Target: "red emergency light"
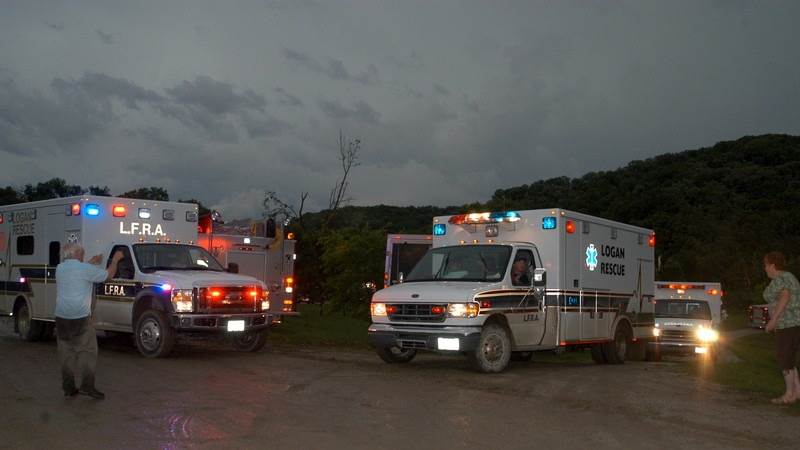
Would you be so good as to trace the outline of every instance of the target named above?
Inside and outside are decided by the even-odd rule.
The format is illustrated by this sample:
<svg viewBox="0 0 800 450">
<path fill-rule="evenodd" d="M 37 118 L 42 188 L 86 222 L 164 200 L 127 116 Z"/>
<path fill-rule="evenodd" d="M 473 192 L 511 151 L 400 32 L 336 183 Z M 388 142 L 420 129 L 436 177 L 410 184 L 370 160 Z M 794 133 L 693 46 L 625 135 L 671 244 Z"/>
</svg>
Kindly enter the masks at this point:
<svg viewBox="0 0 800 450">
<path fill-rule="evenodd" d="M 565 229 L 568 234 L 573 234 L 576 230 L 575 224 L 573 221 L 569 220 L 567 220 L 565 224 Z"/>
<path fill-rule="evenodd" d="M 654 248 L 656 244 L 656 240 L 655 233 L 651 233 L 648 239 L 648 246 L 652 248 L 653 246 Z"/>
<path fill-rule="evenodd" d="M 431 313 L 434 314 L 443 314 L 445 311 L 445 307 L 441 306 L 432 306 L 431 309 Z"/>
<path fill-rule="evenodd" d="M 71 207 L 71 213 L 73 216 L 77 216 L 80 215 L 81 209 L 81 205 L 79 204 L 72 204 Z"/>
<path fill-rule="evenodd" d="M 115 217 L 125 217 L 126 215 L 126 207 L 122 205 L 114 205 L 112 208 L 112 215 Z"/>
</svg>

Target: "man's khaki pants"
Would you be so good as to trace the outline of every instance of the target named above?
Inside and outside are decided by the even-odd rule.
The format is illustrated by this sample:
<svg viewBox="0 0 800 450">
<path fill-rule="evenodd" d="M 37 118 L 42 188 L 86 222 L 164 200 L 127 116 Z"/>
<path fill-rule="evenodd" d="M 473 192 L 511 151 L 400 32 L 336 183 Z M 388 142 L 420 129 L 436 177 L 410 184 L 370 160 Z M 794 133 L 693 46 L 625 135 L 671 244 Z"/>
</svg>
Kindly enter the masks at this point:
<svg viewBox="0 0 800 450">
<path fill-rule="evenodd" d="M 80 380 L 80 388 L 85 391 L 94 389 L 96 365 L 98 350 L 95 331 L 90 317 L 78 319 L 65 319 L 56 317 L 57 347 L 58 356 L 61 367 L 62 379 L 62 387 L 65 393 L 72 393 L 76 388 L 76 378 Z"/>
</svg>

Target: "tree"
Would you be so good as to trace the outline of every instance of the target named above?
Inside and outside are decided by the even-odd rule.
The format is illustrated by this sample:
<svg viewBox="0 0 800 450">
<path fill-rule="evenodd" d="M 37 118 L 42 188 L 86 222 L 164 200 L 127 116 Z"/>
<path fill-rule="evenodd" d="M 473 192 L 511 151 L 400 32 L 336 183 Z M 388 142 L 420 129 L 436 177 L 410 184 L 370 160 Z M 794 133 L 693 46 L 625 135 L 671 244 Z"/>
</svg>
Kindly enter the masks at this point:
<svg viewBox="0 0 800 450">
<path fill-rule="evenodd" d="M 89 195 L 100 196 L 111 196 L 110 191 L 110 189 L 106 186 L 101 187 L 92 185 L 88 187 L 88 193 Z"/>
<path fill-rule="evenodd" d="M 24 199 L 16 189 L 10 186 L 6 186 L 5 188 L 0 188 L 0 205 L 6 205 L 19 203 L 24 202 Z"/>
<path fill-rule="evenodd" d="M 23 189 L 24 201 L 36 201 L 57 198 L 82 195 L 83 191 L 82 187 L 78 185 L 68 185 L 64 179 L 58 178 L 54 178 L 47 181 L 38 183 L 34 186 L 30 184 L 26 184 Z"/>
<path fill-rule="evenodd" d="M 159 187 L 141 187 L 121 194 L 120 197 L 146 200 L 169 201 L 169 196 L 166 189 Z"/>
<path fill-rule="evenodd" d="M 192 198 L 190 199 L 182 199 L 178 200 L 179 202 L 184 203 L 190 203 L 197 204 L 198 206 L 198 214 L 201 216 L 211 213 L 211 210 L 205 206 L 199 201 Z"/>
</svg>

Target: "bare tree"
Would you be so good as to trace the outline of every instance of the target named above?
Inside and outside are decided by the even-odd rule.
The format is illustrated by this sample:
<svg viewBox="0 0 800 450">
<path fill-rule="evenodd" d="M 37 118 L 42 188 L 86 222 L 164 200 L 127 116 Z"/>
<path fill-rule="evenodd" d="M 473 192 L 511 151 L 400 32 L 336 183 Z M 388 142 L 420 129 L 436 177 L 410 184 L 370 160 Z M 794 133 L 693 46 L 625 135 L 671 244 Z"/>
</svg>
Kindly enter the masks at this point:
<svg viewBox="0 0 800 450">
<path fill-rule="evenodd" d="M 302 217 L 304 204 L 308 196 L 308 192 L 302 192 L 300 198 L 300 205 L 297 210 L 291 205 L 281 200 L 274 191 L 267 191 L 262 203 L 264 208 L 264 216 L 273 219 L 280 215 L 284 217 L 284 220 L 296 220 L 302 229 L 303 227 Z"/>
<path fill-rule="evenodd" d="M 339 146 L 339 158 L 342 169 L 342 177 L 337 182 L 330 192 L 328 212 L 325 224 L 329 225 L 333 218 L 337 209 L 341 206 L 346 204 L 352 199 L 347 196 L 347 190 L 349 186 L 348 176 L 353 168 L 360 165 L 359 158 L 359 154 L 361 147 L 361 143 L 360 139 L 346 140 L 340 129 L 338 142 Z"/>
</svg>

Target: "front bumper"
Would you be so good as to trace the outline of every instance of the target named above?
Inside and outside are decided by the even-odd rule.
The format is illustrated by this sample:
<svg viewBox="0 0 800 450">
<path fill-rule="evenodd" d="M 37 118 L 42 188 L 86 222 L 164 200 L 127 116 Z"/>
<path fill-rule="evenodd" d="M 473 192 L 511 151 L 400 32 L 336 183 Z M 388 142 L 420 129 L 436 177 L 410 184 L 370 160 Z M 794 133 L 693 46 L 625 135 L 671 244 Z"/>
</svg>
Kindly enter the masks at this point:
<svg viewBox="0 0 800 450">
<path fill-rule="evenodd" d="M 481 327 L 477 326 L 472 327 L 440 326 L 408 326 L 372 323 L 368 329 L 368 339 L 371 345 L 378 348 L 386 348 L 396 346 L 401 348 L 440 351 L 438 343 L 438 338 L 453 339 L 458 339 L 458 352 L 474 351 L 478 346 L 481 334 Z"/>
<path fill-rule="evenodd" d="M 176 313 L 171 316 L 171 321 L 172 327 L 178 331 L 195 332 L 227 332 L 228 326 L 228 322 L 234 320 L 244 320 L 244 332 L 266 329 L 271 325 L 274 319 L 274 314 L 267 312 L 261 312 L 257 313 L 233 314 L 202 314 Z"/>
<path fill-rule="evenodd" d="M 707 353 L 713 351 L 715 343 L 695 341 L 668 341 L 656 340 L 647 343 L 648 350 L 662 353 L 675 354 L 684 354 L 684 355 L 700 353 Z"/>
</svg>

